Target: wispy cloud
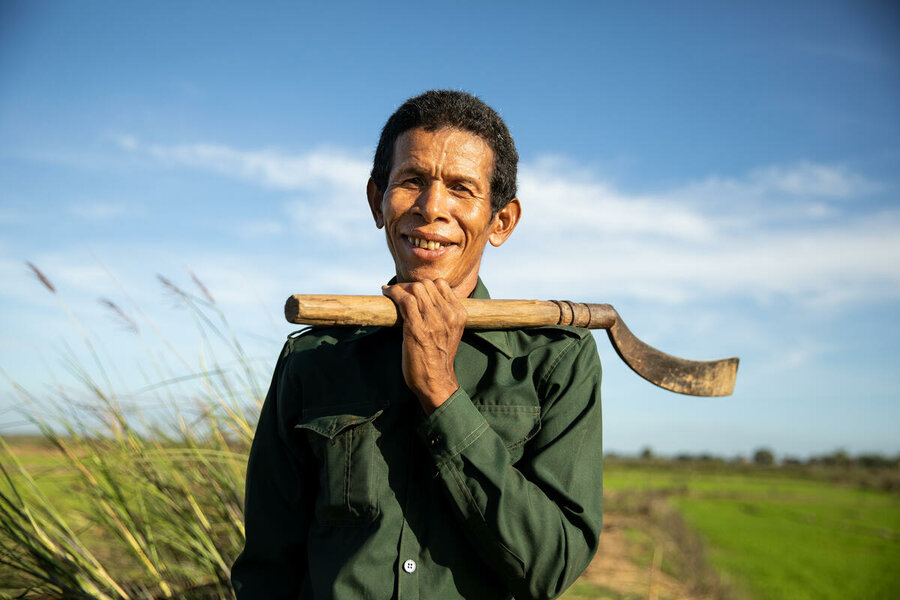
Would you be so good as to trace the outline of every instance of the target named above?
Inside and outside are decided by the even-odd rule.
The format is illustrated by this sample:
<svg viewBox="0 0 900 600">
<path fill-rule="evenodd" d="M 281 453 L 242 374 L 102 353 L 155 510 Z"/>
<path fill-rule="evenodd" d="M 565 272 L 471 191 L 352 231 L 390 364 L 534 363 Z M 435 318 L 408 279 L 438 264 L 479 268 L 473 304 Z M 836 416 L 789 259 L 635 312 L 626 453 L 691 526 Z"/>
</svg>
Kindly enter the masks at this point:
<svg viewBox="0 0 900 600">
<path fill-rule="evenodd" d="M 862 197 L 879 188 L 877 184 L 841 166 L 802 163 L 756 169 L 739 178 L 712 177 L 651 195 L 629 194 L 599 180 L 574 181 L 563 171 L 524 165 L 521 192 L 526 213 L 517 235 L 528 239 L 517 247 L 517 261 L 500 272 L 503 278 L 532 280 L 528 273 L 542 272 L 541 280 L 549 287 L 579 280 L 580 274 L 599 273 L 606 289 L 649 300 L 676 302 L 727 295 L 764 300 L 777 296 L 805 303 L 837 304 L 869 298 L 900 297 L 900 272 L 894 267 L 900 260 L 900 212 L 856 213 L 846 211 L 846 201 L 835 207 L 827 201 Z M 799 203 L 790 208 L 785 206 L 784 195 L 793 196 Z M 841 218 L 822 219 L 837 213 Z"/>
<path fill-rule="evenodd" d="M 295 225 L 303 229 L 346 241 L 361 239 L 356 234 L 357 229 L 371 223 L 371 217 L 362 209 L 366 183 L 371 165 L 357 153 L 336 149 L 317 150 L 299 154 L 288 154 L 273 150 L 238 150 L 226 146 L 202 143 L 175 145 L 146 145 L 130 135 L 117 138 L 118 145 L 124 150 L 146 156 L 165 164 L 199 169 L 250 182 L 264 187 L 293 192 L 292 197 L 284 202 L 286 214 Z M 240 228 L 244 237 L 258 237 L 282 233 L 283 225 L 271 221 L 242 224 Z"/>
<path fill-rule="evenodd" d="M 487 263 L 493 280 L 500 280 L 507 289 L 518 289 L 527 281 L 533 294 L 568 288 L 574 293 L 611 289 L 624 296 L 674 303 L 713 297 L 735 296 L 765 302 L 776 296 L 805 304 L 833 306 L 875 298 L 900 298 L 900 211 L 854 212 L 854 200 L 883 190 L 879 184 L 845 166 L 808 162 L 758 167 L 739 177 L 714 176 L 652 193 L 631 193 L 591 173 L 589 169 L 555 158 L 545 158 L 520 167 L 520 187 L 525 216 L 499 264 Z M 314 151 L 293 155 L 270 150 L 246 151 L 212 144 L 146 145 L 128 138 L 120 146 L 161 162 L 209 171 L 292 193 L 285 201 L 286 213 L 310 236 L 316 236 L 336 252 L 329 254 L 330 267 L 346 274 L 368 267 L 358 261 L 360 240 L 378 240 L 363 201 L 363 188 L 370 165 L 351 152 L 336 150 Z M 277 223 L 248 225 L 248 231 L 278 232 Z"/>
<path fill-rule="evenodd" d="M 317 190 L 323 186 L 358 189 L 365 185 L 370 165 L 364 160 L 347 151 L 326 149 L 293 155 L 271 149 L 253 150 L 239 150 L 222 145 L 203 143 L 172 145 L 144 144 L 132 136 L 122 136 L 117 140 L 120 147 L 128 151 L 146 154 L 164 163 L 198 168 L 219 173 L 226 176 L 240 178 L 272 188 L 300 191 Z"/>
<path fill-rule="evenodd" d="M 805 162 L 789 166 L 773 166 L 757 169 L 750 173 L 749 181 L 757 194 L 776 192 L 782 192 L 799 197 L 849 198 L 878 191 L 881 186 L 843 166 L 827 165 Z"/>
<path fill-rule="evenodd" d="M 568 165 L 558 160 L 540 160 L 533 164 L 523 165 L 520 171 L 520 198 L 524 204 L 525 216 L 542 235 L 548 234 L 567 237 L 580 231 L 590 231 L 593 236 L 602 235 L 631 236 L 651 235 L 679 239 L 709 239 L 716 227 L 709 217 L 677 203 L 668 203 L 651 198 L 629 195 L 614 188 L 608 183 L 592 178 L 577 167 L 573 168 L 575 175 L 570 174 Z"/>
</svg>

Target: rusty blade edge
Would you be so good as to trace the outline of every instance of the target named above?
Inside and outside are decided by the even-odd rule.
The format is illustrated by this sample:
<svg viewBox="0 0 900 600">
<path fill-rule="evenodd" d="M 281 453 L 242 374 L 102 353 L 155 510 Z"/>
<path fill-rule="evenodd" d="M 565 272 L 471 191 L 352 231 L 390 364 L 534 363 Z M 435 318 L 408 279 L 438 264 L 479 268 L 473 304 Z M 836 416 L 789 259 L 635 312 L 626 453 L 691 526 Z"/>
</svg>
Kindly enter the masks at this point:
<svg viewBox="0 0 900 600">
<path fill-rule="evenodd" d="M 643 378 L 657 386 L 678 393 L 688 395 L 710 397 L 732 395 L 739 361 L 737 357 L 708 361 L 696 361 L 679 358 L 660 351 L 643 342 L 633 335 L 621 319 L 617 318 L 615 322 L 607 331 L 610 340 L 615 350 L 622 360 L 635 372 Z"/>
</svg>

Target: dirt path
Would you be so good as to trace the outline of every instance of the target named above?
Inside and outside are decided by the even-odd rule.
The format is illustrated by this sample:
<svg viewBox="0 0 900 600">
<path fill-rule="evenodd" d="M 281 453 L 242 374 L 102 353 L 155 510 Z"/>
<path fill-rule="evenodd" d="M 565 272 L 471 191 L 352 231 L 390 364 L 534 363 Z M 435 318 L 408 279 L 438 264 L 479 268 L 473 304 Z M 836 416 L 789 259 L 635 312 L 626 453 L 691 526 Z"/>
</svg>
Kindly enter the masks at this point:
<svg viewBox="0 0 900 600">
<path fill-rule="evenodd" d="M 582 577 L 582 579 L 603 591 L 608 590 L 615 593 L 604 597 L 639 598 L 646 598 L 650 600 L 693 600 L 701 598 L 690 593 L 690 586 L 662 570 L 661 566 L 666 554 L 666 543 L 661 540 L 654 540 L 654 547 L 649 556 L 634 556 L 646 548 L 634 540 L 634 536 L 629 536 L 629 531 L 639 531 L 641 523 L 629 518 L 615 515 L 606 515 L 599 552 Z"/>
<path fill-rule="evenodd" d="M 622 514 L 607 512 L 604 516 L 604 525 L 598 553 L 578 582 L 562 597 L 566 600 L 725 600 L 732 597 L 729 591 L 720 584 L 715 573 L 704 559 L 702 546 L 694 535 L 685 528 L 677 513 L 663 502 L 654 501 L 641 510 Z"/>
</svg>

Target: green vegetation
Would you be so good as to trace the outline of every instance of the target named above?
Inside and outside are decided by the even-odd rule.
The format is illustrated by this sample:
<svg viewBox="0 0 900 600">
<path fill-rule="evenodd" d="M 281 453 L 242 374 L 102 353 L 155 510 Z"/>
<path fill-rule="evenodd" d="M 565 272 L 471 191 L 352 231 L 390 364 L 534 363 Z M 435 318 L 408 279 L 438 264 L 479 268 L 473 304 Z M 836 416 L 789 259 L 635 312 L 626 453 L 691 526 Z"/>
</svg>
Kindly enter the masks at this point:
<svg viewBox="0 0 900 600">
<path fill-rule="evenodd" d="M 226 572 L 242 542 L 241 507 L 243 469 L 250 433 L 215 415 L 224 411 L 209 409 L 189 423 L 182 416 L 178 434 L 151 429 L 139 434 L 118 419 L 101 436 L 96 428 L 90 436 L 74 426 L 63 435 L 45 429 L 45 436 L 11 440 L 0 461 L 9 477 L 0 486 L 2 560 L 9 566 L 0 569 L 0 596 L 34 590 L 29 597 L 116 598 L 231 598 Z M 617 518 L 627 560 L 637 570 L 682 582 L 693 598 L 802 598 L 898 597 L 900 581 L 895 566 L 900 559 L 900 495 L 865 488 L 870 477 L 854 476 L 842 466 L 811 472 L 786 467 L 764 468 L 706 461 L 609 460 L 606 467 L 607 521 Z M 626 599 L 647 597 L 647 583 L 620 588 L 584 578 L 564 598 Z M 709 563 L 719 571 L 722 585 L 702 573 Z M 658 598 L 683 597 L 663 590 Z M 596 570 L 602 572 L 605 557 L 601 555 Z M 706 548 L 695 547 L 698 533 Z"/>
<path fill-rule="evenodd" d="M 563 600 L 642 600 L 642 595 L 634 593 L 621 592 L 602 586 L 597 585 L 583 581 L 578 581 L 559 599 Z"/>
<path fill-rule="evenodd" d="M 723 466 L 662 464 L 647 466 L 625 462 L 608 464 L 606 484 L 611 491 L 638 490 L 663 494 L 690 527 L 705 540 L 710 561 L 722 574 L 728 584 L 754 598 L 826 599 L 870 597 L 883 598 L 900 596 L 900 574 L 895 566 L 900 563 L 900 496 L 858 487 L 863 478 L 844 475 L 844 486 L 825 480 L 821 473 L 813 474 L 787 469 L 771 470 Z"/>
<path fill-rule="evenodd" d="M 229 331 L 226 321 L 201 283 L 195 280 L 205 298 L 189 294 L 163 278 L 163 285 L 192 312 L 204 343 L 202 369 L 195 371 L 170 347 L 173 356 L 182 363 L 176 373 L 191 372 L 193 408 L 184 409 L 175 385 L 163 383 L 141 398 L 150 400 L 151 411 L 144 411 L 133 396 L 120 396 L 112 387 L 90 337 L 82 332 L 83 341 L 94 360 L 91 370 L 73 361 L 68 365 L 84 389 L 75 392 L 60 387 L 57 398 L 38 398 L 14 384 L 24 406 L 32 408 L 28 414 L 43 436 L 24 439 L 0 439 L 0 597 L 35 598 L 153 599 L 162 598 L 234 598 L 229 581 L 230 566 L 243 543 L 243 492 L 246 457 L 261 399 L 259 385 L 240 344 Z M 147 363 L 167 381 L 184 381 L 163 364 Z M 106 300 L 107 305 L 139 331 L 122 309 Z M 36 274 L 51 293 L 57 291 L 35 267 Z M 227 353 L 230 368 L 224 369 L 216 354 Z"/>
</svg>

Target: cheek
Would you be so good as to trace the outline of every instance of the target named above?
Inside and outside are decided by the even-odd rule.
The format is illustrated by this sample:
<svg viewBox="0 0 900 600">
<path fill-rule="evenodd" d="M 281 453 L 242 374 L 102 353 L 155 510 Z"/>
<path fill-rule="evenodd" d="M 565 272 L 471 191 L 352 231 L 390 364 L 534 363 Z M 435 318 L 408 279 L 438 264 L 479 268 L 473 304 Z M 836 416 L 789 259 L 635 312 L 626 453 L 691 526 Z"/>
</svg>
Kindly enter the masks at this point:
<svg viewBox="0 0 900 600">
<path fill-rule="evenodd" d="M 398 215 L 394 211 L 390 209 L 386 209 L 383 213 L 384 222 L 386 229 L 391 229 L 396 223 L 398 219 Z"/>
<path fill-rule="evenodd" d="M 470 242 L 477 242 L 486 241 L 490 235 L 491 227 L 491 222 L 489 218 L 479 212 L 477 212 L 468 216 L 464 228 L 467 234 L 466 236 Z"/>
<path fill-rule="evenodd" d="M 392 197 L 385 201 L 382 206 L 382 213 L 386 225 L 389 225 L 397 221 L 404 212 L 404 207 L 402 201 L 396 197 Z"/>
</svg>

